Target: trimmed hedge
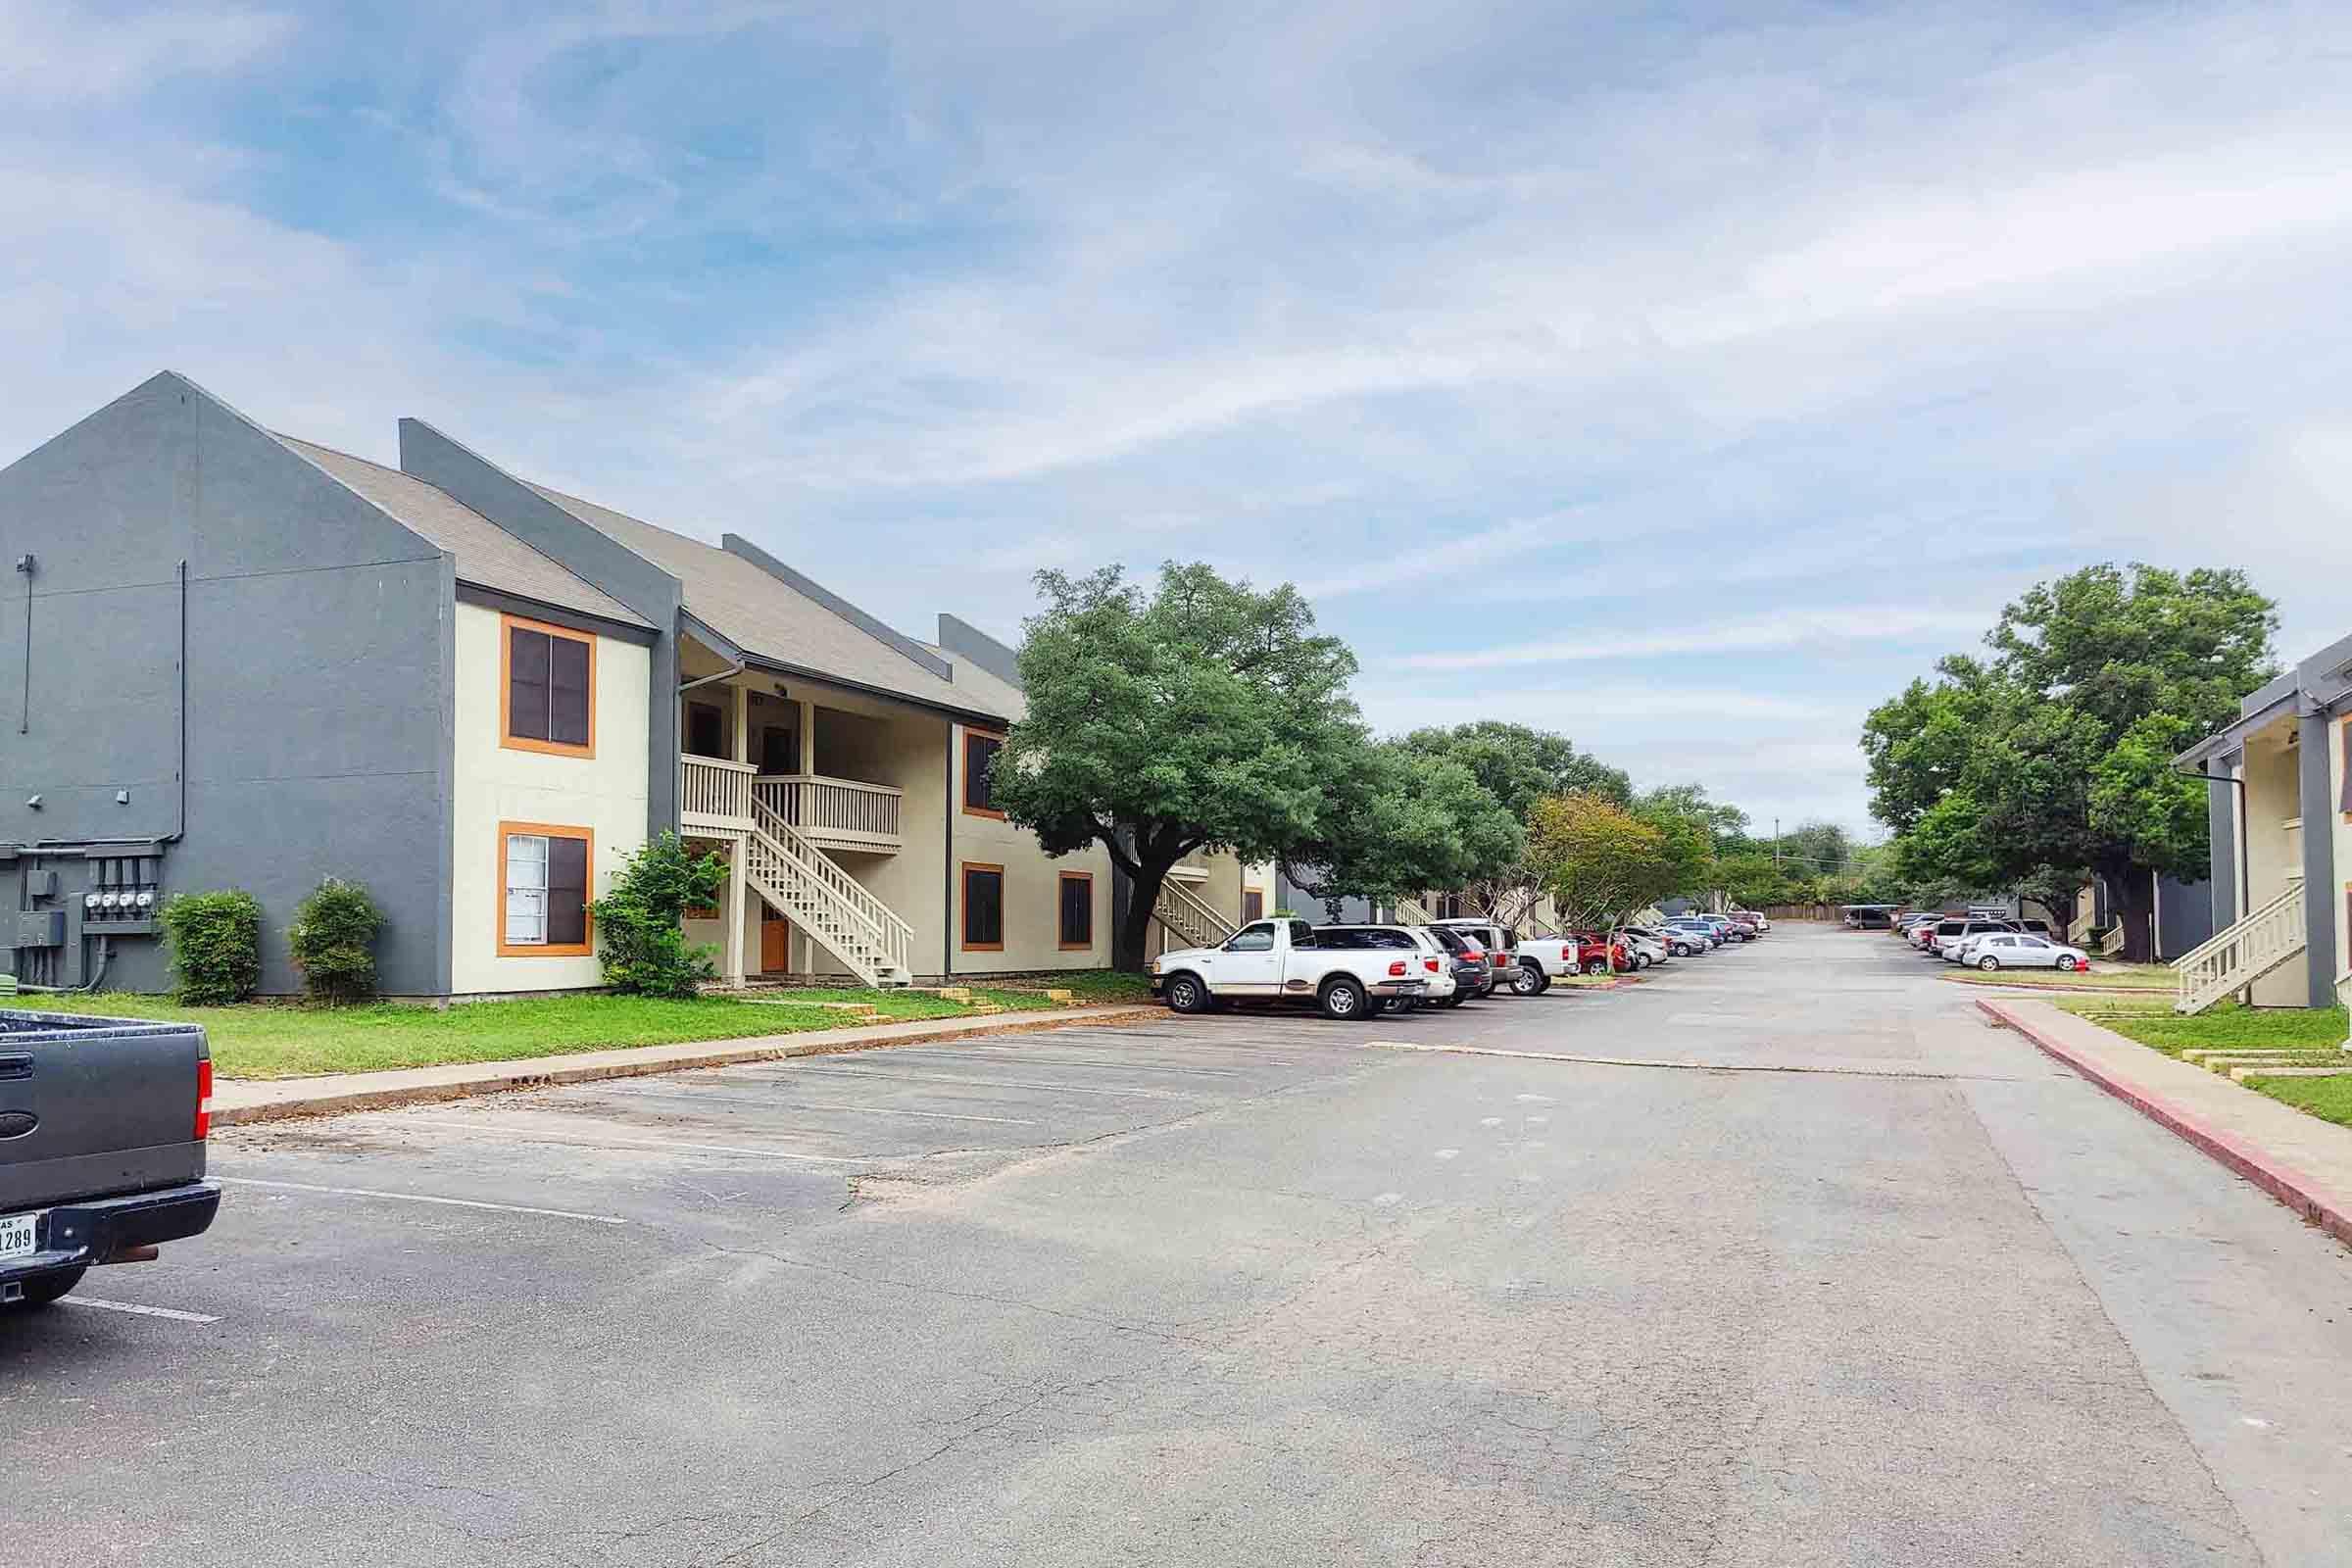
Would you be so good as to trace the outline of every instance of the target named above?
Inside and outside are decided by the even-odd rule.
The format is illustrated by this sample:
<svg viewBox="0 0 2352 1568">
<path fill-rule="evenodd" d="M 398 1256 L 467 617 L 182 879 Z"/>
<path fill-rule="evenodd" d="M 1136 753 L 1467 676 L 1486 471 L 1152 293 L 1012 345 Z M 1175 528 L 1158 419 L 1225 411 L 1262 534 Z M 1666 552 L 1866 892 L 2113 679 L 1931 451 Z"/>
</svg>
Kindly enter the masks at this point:
<svg viewBox="0 0 2352 1568">
<path fill-rule="evenodd" d="M 295 920 L 287 932 L 291 956 L 312 999 L 337 1005 L 368 1000 L 376 991 L 376 969 L 372 947 L 384 920 L 362 885 L 329 877 L 298 906 Z"/>
<path fill-rule="evenodd" d="M 261 979 L 261 905 L 252 895 L 234 889 L 172 897 L 162 906 L 161 917 L 167 934 L 171 966 L 178 1000 L 191 1004 L 223 1004 L 244 1001 L 253 995 Z"/>
</svg>

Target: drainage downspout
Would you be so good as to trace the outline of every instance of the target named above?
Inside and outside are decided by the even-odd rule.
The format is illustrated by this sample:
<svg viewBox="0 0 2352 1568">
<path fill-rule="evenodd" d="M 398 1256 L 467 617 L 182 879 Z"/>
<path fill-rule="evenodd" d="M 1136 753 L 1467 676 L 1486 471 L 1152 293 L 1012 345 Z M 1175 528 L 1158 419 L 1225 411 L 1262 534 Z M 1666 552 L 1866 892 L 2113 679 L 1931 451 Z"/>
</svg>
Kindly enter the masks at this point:
<svg viewBox="0 0 2352 1568">
<path fill-rule="evenodd" d="M 946 758 L 943 825 L 943 980 L 954 983 L 954 944 L 960 915 L 956 905 L 955 834 L 957 805 L 956 783 L 956 756 L 961 738 L 960 726 L 951 721 Z"/>
<path fill-rule="evenodd" d="M 747 666 L 743 663 L 738 662 L 717 673 L 682 683 L 675 689 L 679 695 L 702 686 L 727 680 L 744 672 Z"/>
<path fill-rule="evenodd" d="M 2198 770 L 2192 773 L 2180 768 L 2173 769 L 2183 776 L 2197 778 L 2210 785 L 2218 783 L 2232 785 L 2238 792 L 2238 808 L 2233 819 L 2237 826 L 2236 836 L 2241 842 L 2233 848 L 2233 857 L 2237 864 L 2241 907 L 2251 913 L 2250 868 L 2244 843 L 2248 808 L 2245 780 L 2228 775 L 2214 775 L 2207 771 L 2201 760 Z"/>
</svg>

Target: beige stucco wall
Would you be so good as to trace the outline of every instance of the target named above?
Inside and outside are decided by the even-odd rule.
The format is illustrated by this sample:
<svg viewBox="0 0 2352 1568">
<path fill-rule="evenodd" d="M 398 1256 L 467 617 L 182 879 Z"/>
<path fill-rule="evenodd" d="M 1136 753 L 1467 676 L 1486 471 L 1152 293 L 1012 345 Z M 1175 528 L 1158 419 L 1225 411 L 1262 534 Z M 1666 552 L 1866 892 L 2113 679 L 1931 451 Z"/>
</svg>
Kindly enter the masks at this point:
<svg viewBox="0 0 2352 1568">
<path fill-rule="evenodd" d="M 2286 825 L 2300 816 L 2299 749 L 2285 745 L 2286 738 L 2296 732 L 2296 721 L 2290 714 L 2249 739 L 2241 775 L 2245 780 L 2244 845 L 2251 900 L 2256 907 L 2268 903 L 2285 888 L 2288 874 L 2303 870 L 2300 832 Z M 2278 969 L 2255 985 L 2252 995 L 2257 1005 L 2297 1006 L 2309 1004 L 2308 976 L 2301 960 Z"/>
<path fill-rule="evenodd" d="M 497 953 L 504 878 L 497 832 L 502 821 L 534 822 L 592 830 L 591 880 L 601 895 L 621 858 L 643 845 L 647 818 L 649 649 L 609 637 L 597 637 L 594 681 L 594 757 L 584 758 L 508 749 L 500 744 L 501 616 L 495 610 L 461 602 L 455 609 L 455 727 L 453 782 L 452 991 L 459 995 L 591 987 L 603 983 L 595 956 L 501 957 Z"/>
<path fill-rule="evenodd" d="M 962 975 L 1105 967 L 1109 964 L 1112 939 L 1111 866 L 1107 854 L 1098 846 L 1060 858 L 1048 857 L 1033 833 L 991 816 L 971 813 L 963 808 L 965 726 L 956 725 L 953 744 L 954 781 L 952 796 L 953 864 L 949 867 L 956 904 L 948 912 L 948 931 L 955 948 L 951 972 Z M 965 952 L 961 946 L 960 873 L 964 862 L 1003 865 L 1004 876 L 1004 951 Z M 1060 873 L 1087 872 L 1092 878 L 1094 904 L 1093 942 L 1086 949 L 1063 951 L 1059 944 Z"/>
</svg>

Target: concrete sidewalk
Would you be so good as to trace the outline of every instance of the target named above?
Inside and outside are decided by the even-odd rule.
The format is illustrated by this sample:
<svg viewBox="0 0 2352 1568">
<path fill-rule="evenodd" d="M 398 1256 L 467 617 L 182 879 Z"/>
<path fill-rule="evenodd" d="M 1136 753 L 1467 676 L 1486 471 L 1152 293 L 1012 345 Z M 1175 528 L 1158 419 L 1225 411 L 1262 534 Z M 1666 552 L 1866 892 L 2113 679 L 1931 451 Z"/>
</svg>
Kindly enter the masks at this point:
<svg viewBox="0 0 2352 1568">
<path fill-rule="evenodd" d="M 1977 1004 L 1985 1014 L 2027 1036 L 2042 1050 L 2197 1147 L 2348 1245 L 2352 1245 L 2352 1132 L 2268 1098 L 2207 1068 L 2178 1060 L 2043 1002 L 1983 999 Z"/>
<path fill-rule="evenodd" d="M 1075 1007 L 967 1019 L 928 1019 L 769 1036 L 572 1053 L 532 1058 L 271 1080 L 219 1080 L 213 1097 L 212 1123 L 221 1126 L 460 1099 L 520 1088 L 584 1082 L 877 1048 L 1070 1027 L 1155 1021 L 1169 1015 L 1156 1004 Z"/>
</svg>

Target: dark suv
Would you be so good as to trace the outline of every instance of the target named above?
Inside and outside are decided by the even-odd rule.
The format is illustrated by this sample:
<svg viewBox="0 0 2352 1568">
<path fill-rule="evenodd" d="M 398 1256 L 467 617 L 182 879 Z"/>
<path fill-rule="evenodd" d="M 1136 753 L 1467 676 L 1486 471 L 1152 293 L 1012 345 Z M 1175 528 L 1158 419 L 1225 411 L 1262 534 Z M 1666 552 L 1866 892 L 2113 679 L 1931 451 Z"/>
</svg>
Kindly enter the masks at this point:
<svg viewBox="0 0 2352 1568">
<path fill-rule="evenodd" d="M 1449 1007 L 1456 1006 L 1473 998 L 1491 995 L 1495 983 L 1493 968 L 1483 951 L 1451 928 L 1440 925 L 1422 927 L 1446 951 L 1455 983 L 1453 996 L 1440 1001 L 1437 1004 Z"/>
</svg>

